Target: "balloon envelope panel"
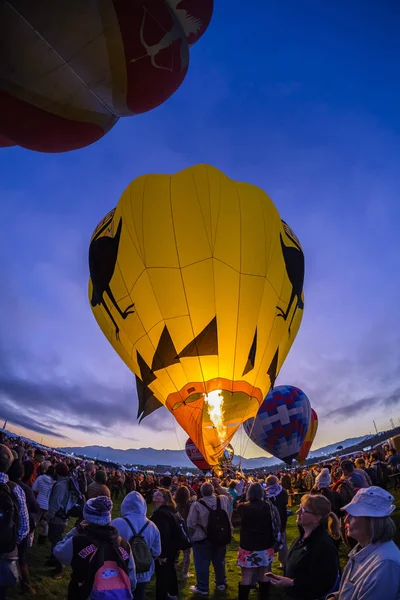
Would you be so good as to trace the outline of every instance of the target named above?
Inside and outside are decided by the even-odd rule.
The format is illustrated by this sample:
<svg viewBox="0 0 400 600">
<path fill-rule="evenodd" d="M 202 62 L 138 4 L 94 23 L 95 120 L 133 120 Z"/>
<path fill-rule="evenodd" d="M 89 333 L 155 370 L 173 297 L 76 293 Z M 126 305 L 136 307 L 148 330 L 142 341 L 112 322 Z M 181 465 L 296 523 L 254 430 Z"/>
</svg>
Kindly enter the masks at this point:
<svg viewBox="0 0 400 600">
<path fill-rule="evenodd" d="M 188 457 L 195 466 L 204 472 L 209 471 L 211 467 L 204 458 L 196 446 L 189 437 L 185 445 L 185 450 Z"/>
<path fill-rule="evenodd" d="M 199 0 L 87 0 L 68 0 L 32 2 L 28 0 L 11 0 L 0 4 L 0 38 L 2 42 L 2 76 L 0 86 L 0 145 L 7 146 L 3 139 L 30 149 L 45 152 L 61 152 L 84 147 L 98 140 L 114 126 L 120 117 L 133 115 L 148 111 L 163 103 L 179 88 L 185 77 L 189 62 L 189 45 L 198 40 L 209 24 L 213 9 L 212 0 L 207 0 L 200 5 Z"/>
<path fill-rule="evenodd" d="M 296 460 L 302 465 L 306 460 L 316 435 L 318 427 L 318 418 L 316 413 L 314 409 L 311 409 L 311 415 L 310 424 L 304 441 Z"/>
</svg>

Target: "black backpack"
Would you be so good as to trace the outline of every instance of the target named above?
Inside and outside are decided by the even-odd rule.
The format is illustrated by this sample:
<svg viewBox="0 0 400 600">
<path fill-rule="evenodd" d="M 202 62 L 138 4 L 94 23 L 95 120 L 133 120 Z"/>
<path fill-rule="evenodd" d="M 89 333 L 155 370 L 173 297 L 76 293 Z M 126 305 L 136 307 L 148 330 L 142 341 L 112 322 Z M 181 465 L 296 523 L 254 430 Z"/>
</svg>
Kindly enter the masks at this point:
<svg viewBox="0 0 400 600">
<path fill-rule="evenodd" d="M 266 500 L 265 504 L 268 508 L 270 514 L 274 544 L 273 545 L 274 551 L 277 552 L 282 549 L 283 546 L 282 541 L 282 535 L 280 529 L 281 525 L 279 512 L 277 508 L 274 503 L 273 503 L 268 500 Z"/>
<path fill-rule="evenodd" d="M 149 571 L 153 561 L 153 557 L 150 549 L 142 534 L 149 524 L 148 519 L 142 528 L 137 533 L 129 519 L 124 518 L 131 530 L 133 534 L 129 541 L 131 547 L 137 574 L 144 573 Z"/>
<path fill-rule="evenodd" d="M 17 535 L 19 524 L 19 507 L 18 500 L 13 491 L 16 485 L 14 482 L 8 482 L 8 484 L 0 483 L 0 554 L 7 554 L 13 551 L 16 547 Z"/>
<path fill-rule="evenodd" d="M 174 530 L 174 535 L 173 533 L 175 548 L 178 550 L 186 550 L 192 547 L 192 542 L 185 522 L 182 518 L 179 513 L 175 513 L 177 514 L 172 515 L 174 519 L 175 523 Z"/>
<path fill-rule="evenodd" d="M 220 546 L 226 545 L 230 543 L 232 538 L 232 532 L 231 525 L 228 514 L 221 506 L 221 500 L 217 495 L 217 507 L 213 510 L 204 502 L 200 499 L 199 503 L 209 511 L 209 515 L 206 533 L 207 533 L 207 539 L 211 541 L 214 544 Z"/>
</svg>

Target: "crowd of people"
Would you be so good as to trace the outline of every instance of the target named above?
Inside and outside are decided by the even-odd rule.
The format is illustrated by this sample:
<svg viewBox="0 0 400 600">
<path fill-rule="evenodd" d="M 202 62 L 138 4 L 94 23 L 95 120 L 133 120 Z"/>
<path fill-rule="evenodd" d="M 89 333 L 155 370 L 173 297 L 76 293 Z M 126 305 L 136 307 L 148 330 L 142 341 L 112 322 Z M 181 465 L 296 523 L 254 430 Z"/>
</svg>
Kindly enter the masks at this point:
<svg viewBox="0 0 400 600">
<path fill-rule="evenodd" d="M 68 457 L 3 435 L 0 446 L 0 600 L 6 600 L 8 589 L 18 584 L 26 595 L 35 595 L 29 571 L 29 547 L 48 544 L 50 552 L 46 563 L 55 579 L 64 578 L 66 565 L 71 565 L 68 600 L 112 598 L 144 600 L 149 580 L 155 577 L 155 600 L 176 600 L 179 595 L 179 579 L 194 579 L 190 589 L 195 595 L 205 596 L 215 593 L 209 586 L 211 564 L 214 572 L 215 592 L 222 594 L 227 589 L 226 554 L 235 527 L 240 530 L 237 563 L 242 573 L 236 597 L 247 600 L 252 589 L 257 589 L 259 600 L 268 600 L 274 587 L 282 589 L 288 598 L 300 600 L 394 600 L 400 598 L 400 552 L 393 540 L 397 531 L 390 514 L 395 510 L 393 495 L 387 489 L 392 476 L 400 474 L 400 457 L 394 448 L 384 447 L 357 456 L 292 471 L 249 475 L 233 471 L 217 477 L 195 476 L 190 477 L 134 473 L 86 460 Z M 296 514 L 299 535 L 288 548 L 286 532 L 288 515 L 292 505 L 299 505 Z M 342 573 L 339 560 L 340 545 L 348 547 L 349 559 Z M 112 518 L 113 500 L 121 498 L 120 517 Z M 278 556 L 280 573 L 272 573 L 272 562 Z M 148 519 L 149 504 L 155 509 Z M 194 573 L 189 572 L 193 554 Z"/>
</svg>

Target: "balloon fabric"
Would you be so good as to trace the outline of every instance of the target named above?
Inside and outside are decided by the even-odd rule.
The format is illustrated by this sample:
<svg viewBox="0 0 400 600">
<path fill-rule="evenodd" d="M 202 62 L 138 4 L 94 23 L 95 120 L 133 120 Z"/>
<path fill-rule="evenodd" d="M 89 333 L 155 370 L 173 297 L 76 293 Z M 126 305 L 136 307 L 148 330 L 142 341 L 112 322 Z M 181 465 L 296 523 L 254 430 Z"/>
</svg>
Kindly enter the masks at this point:
<svg viewBox="0 0 400 600">
<path fill-rule="evenodd" d="M 188 457 L 195 466 L 199 469 L 205 473 L 212 469 L 211 468 L 198 449 L 191 439 L 192 438 L 188 438 L 185 445 L 185 451 Z"/>
<path fill-rule="evenodd" d="M 302 465 L 304 464 L 310 451 L 317 432 L 318 426 L 318 418 L 316 413 L 314 409 L 311 409 L 311 415 L 310 424 L 308 429 L 307 434 L 296 460 Z"/>
<path fill-rule="evenodd" d="M 10 0 L 0 3 L 0 37 L 2 45 L 2 76 L 0 84 L 0 146 L 20 145 L 25 148 L 42 152 L 63 152 L 84 147 L 100 139 L 115 125 L 120 117 L 135 115 L 149 111 L 166 101 L 181 85 L 187 73 L 189 62 L 189 47 L 197 41 L 208 27 L 213 11 L 213 0 L 71 0 L 60 2 L 33 2 L 29 0 Z"/>
</svg>

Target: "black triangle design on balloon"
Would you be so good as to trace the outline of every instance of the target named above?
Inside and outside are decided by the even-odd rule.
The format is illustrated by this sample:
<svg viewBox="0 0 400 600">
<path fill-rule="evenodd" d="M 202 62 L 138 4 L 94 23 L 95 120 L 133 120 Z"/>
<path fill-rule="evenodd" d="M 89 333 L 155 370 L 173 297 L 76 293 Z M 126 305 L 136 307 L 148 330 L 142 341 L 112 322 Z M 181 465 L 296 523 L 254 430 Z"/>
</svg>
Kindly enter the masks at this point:
<svg viewBox="0 0 400 600">
<path fill-rule="evenodd" d="M 257 328 L 256 328 L 252 344 L 249 353 L 248 357 L 242 376 L 246 375 L 249 372 L 254 368 L 257 345 Z"/>
<path fill-rule="evenodd" d="M 217 321 L 215 316 L 206 327 L 178 354 L 177 358 L 180 359 L 186 357 L 218 355 L 218 340 Z"/>
<path fill-rule="evenodd" d="M 138 407 L 137 417 L 138 419 L 143 412 L 146 404 L 146 402 L 152 394 L 152 392 L 143 382 L 138 376 L 135 376 L 136 380 L 136 386 L 138 398 Z"/>
<path fill-rule="evenodd" d="M 138 351 L 137 352 L 137 360 L 141 375 L 141 379 L 144 384 L 144 385 L 148 385 L 156 379 L 155 375 Z"/>
<path fill-rule="evenodd" d="M 179 363 L 176 350 L 167 326 L 164 326 L 158 345 L 153 358 L 152 365 L 152 370 L 155 371 L 169 366 L 174 364 Z"/>
<path fill-rule="evenodd" d="M 154 395 L 152 395 L 147 402 L 144 410 L 139 420 L 139 423 L 146 417 L 152 413 L 156 410 L 164 406 L 163 405 Z"/>
<path fill-rule="evenodd" d="M 267 373 L 269 375 L 271 384 L 271 388 L 274 387 L 275 382 L 277 375 L 278 365 L 279 347 L 278 347 L 272 360 L 268 370 Z"/>
<path fill-rule="evenodd" d="M 154 411 L 162 406 L 161 402 L 159 402 L 152 392 L 149 387 L 146 386 L 140 378 L 136 375 L 136 386 L 138 397 L 138 408 L 137 417 L 139 420 L 139 422 Z"/>
</svg>

